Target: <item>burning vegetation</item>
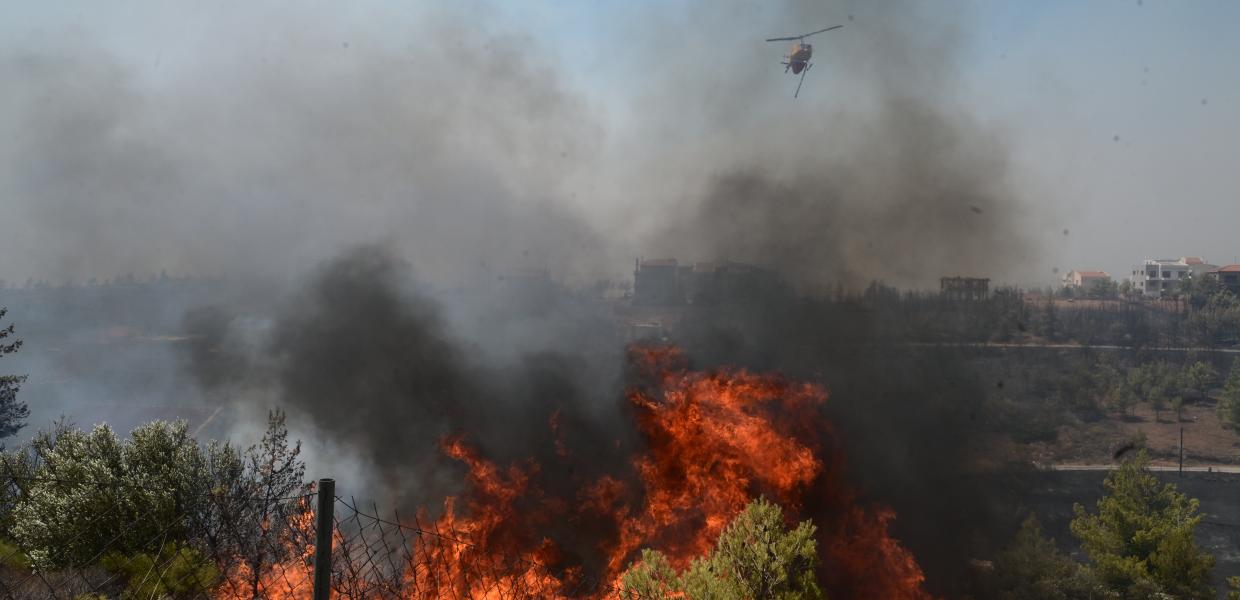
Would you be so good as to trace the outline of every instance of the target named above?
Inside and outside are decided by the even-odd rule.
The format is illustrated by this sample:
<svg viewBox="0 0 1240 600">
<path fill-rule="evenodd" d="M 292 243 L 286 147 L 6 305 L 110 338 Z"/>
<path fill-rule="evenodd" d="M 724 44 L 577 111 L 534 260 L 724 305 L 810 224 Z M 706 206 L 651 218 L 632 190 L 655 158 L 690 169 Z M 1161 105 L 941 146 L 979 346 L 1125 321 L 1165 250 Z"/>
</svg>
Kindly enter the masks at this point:
<svg viewBox="0 0 1240 600">
<path fill-rule="evenodd" d="M 393 597 L 430 598 L 455 597 L 643 597 L 626 576 L 647 547 L 671 569 L 688 570 L 695 559 L 711 555 L 724 530 L 756 499 L 766 497 L 783 509 L 784 525 L 814 513 L 817 536 L 807 545 L 819 569 L 809 575 L 838 598 L 929 598 L 922 589 L 923 575 L 913 556 L 886 530 L 894 512 L 860 505 L 843 478 L 843 459 L 819 410 L 828 396 L 819 386 L 790 381 L 780 376 L 728 369 L 695 372 L 677 347 L 631 347 L 628 354 L 632 381 L 623 398 L 643 442 L 624 470 L 592 477 L 547 478 L 547 472 L 589 472 L 571 467 L 584 458 L 558 442 L 555 458 L 561 465 L 545 465 L 529 459 L 502 465 L 488 458 L 469 442 L 468 434 L 444 438 L 442 452 L 465 466 L 467 484 L 462 494 L 444 499 L 440 516 L 432 520 L 424 510 L 410 524 L 454 543 L 418 545 L 409 554 L 397 589 L 388 590 Z M 564 426 L 554 414 L 546 430 L 557 437 Z M 772 510 L 763 500 L 752 511 Z"/>
</svg>

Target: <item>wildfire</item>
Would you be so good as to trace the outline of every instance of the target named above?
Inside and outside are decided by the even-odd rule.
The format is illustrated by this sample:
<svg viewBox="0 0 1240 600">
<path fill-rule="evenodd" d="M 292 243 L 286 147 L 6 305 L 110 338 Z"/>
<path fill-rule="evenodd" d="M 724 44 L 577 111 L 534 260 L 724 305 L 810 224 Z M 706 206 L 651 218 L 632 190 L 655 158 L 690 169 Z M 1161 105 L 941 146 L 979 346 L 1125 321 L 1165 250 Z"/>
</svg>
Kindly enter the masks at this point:
<svg viewBox="0 0 1240 600">
<path fill-rule="evenodd" d="M 828 395 L 818 386 L 741 370 L 693 371 L 675 347 L 631 348 L 630 360 L 639 381 L 625 395 L 643 446 L 629 461 L 629 470 L 575 482 L 572 493 L 552 492 L 541 481 L 543 466 L 531 460 L 503 466 L 487 459 L 458 436 L 443 441 L 441 450 L 467 467 L 467 491 L 458 498 L 447 498 L 439 519 L 417 516 L 418 528 L 426 534 L 407 557 L 399 588 L 376 597 L 431 598 L 601 598 L 618 596 L 618 582 L 642 547 L 657 548 L 681 569 L 694 557 L 707 554 L 724 527 L 754 498 L 762 494 L 780 504 L 790 519 L 813 518 L 818 530 L 823 582 L 831 598 L 924 599 L 923 575 L 912 555 L 887 533 L 893 511 L 860 506 L 842 479 L 842 459 L 820 410 Z M 563 423 L 556 412 L 549 418 L 549 434 L 554 436 L 556 460 L 571 461 L 575 458 L 561 438 Z M 563 534 L 566 524 L 576 535 Z"/>
<path fill-rule="evenodd" d="M 312 591 L 312 570 L 314 547 L 304 541 L 313 539 L 314 516 L 308 497 L 299 500 L 287 520 L 270 515 L 261 520 L 258 549 L 232 562 L 231 568 L 225 571 L 223 581 L 213 596 L 220 600 L 246 600 L 258 597 L 281 600 L 306 598 Z"/>
</svg>

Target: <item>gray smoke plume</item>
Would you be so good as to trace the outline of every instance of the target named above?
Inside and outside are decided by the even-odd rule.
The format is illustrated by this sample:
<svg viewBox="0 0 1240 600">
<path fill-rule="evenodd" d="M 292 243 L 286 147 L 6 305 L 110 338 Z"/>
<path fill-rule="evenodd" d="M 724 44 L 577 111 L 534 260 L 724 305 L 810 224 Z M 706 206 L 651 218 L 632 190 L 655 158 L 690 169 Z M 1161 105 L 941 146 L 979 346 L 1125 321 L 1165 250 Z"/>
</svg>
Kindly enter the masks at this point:
<svg viewBox="0 0 1240 600">
<path fill-rule="evenodd" d="M 667 239 L 690 240 L 708 250 L 705 255 L 731 258 L 778 270 L 802 285 L 819 287 L 839 283 L 856 290 L 875 279 L 924 288 L 935 286 L 940 276 L 981 276 L 1004 280 L 1031 248 L 1019 226 L 1019 205 L 1003 185 L 1002 144 L 983 138 L 963 136 L 949 118 L 911 98 L 888 99 L 877 118 L 858 125 L 872 136 L 850 147 L 855 153 L 842 163 L 827 157 L 809 157 L 787 166 L 782 176 L 773 165 L 743 165 L 711 179 L 695 219 L 675 225 L 667 233 Z"/>
<path fill-rule="evenodd" d="M 455 334 L 443 309 L 415 281 L 409 264 L 395 256 L 390 248 L 372 245 L 356 247 L 321 265 L 298 293 L 289 298 L 257 348 L 236 344 L 231 332 L 242 323 L 210 311 L 186 321 L 186 329 L 200 336 L 190 365 L 205 386 L 234 394 L 259 387 L 274 390 L 281 403 L 347 449 L 376 476 L 374 481 L 352 483 L 374 485 L 368 492 L 411 508 L 436 505 L 445 495 L 459 491 L 460 465 L 443 454 L 441 443 L 458 436 L 500 464 L 537 457 L 554 476 L 557 443 L 587 448 L 599 440 L 618 441 L 620 344 L 611 335 L 611 324 L 574 307 L 571 293 L 550 291 L 559 331 L 574 337 L 556 348 L 532 348 L 515 357 L 497 357 L 473 350 L 468 341 Z M 502 331 L 513 321 L 538 321 L 535 307 L 516 305 L 489 313 L 490 324 Z M 596 459 L 585 462 L 599 473 L 623 463 L 619 446 L 597 444 Z M 552 415 L 565 426 L 558 441 L 550 435 Z M 218 377 L 223 367 L 234 374 L 230 381 Z M 503 334 L 490 338 L 502 346 Z M 518 294 L 499 292 L 508 300 Z"/>
<path fill-rule="evenodd" d="M 186 71 L 158 79 L 136 71 L 100 50 L 62 41 L 65 46 L 10 48 L 0 52 L 0 83 L 7 91 L 0 127 L 8 142 L 0 167 L 0 192 L 8 199 L 0 233 L 7 244 L 0 270 L 10 281 L 31 275 L 56 281 L 112 278 L 127 272 L 214 275 L 268 280 L 305 269 L 345 245 L 385 239 L 416 263 L 422 275 L 450 281 L 511 267 L 544 267 L 569 276 L 604 263 L 598 238 L 563 202 L 562 182 L 590 161 L 599 135 L 586 106 L 563 86 L 530 41 L 518 35 L 487 35 L 446 17 L 419 24 L 407 50 L 357 43 L 346 48 L 327 31 L 314 35 L 271 25 L 287 36 L 278 46 L 219 48 Z M 269 24 L 246 23 L 245 30 Z"/>
<path fill-rule="evenodd" d="M 7 91 L 0 112 L 0 192 L 9 200 L 0 233 L 9 250 L 0 257 L 0 275 L 12 281 L 34 276 L 55 281 L 114 277 L 128 272 L 247 276 L 249 286 L 286 280 L 347 245 L 383 241 L 412 263 L 422 278 L 439 283 L 469 281 L 514 268 L 546 268 L 571 283 L 622 276 L 633 255 L 675 255 L 685 260 L 730 259 L 775 267 L 806 287 L 881 279 L 897 285 L 926 286 L 943 274 L 974 274 L 1012 280 L 1027 279 L 1040 265 L 1030 257 L 1032 221 L 1008 179 L 1004 133 L 970 118 L 957 71 L 967 13 L 935 14 L 919 3 L 709 3 L 692 1 L 609 21 L 596 43 L 607 49 L 609 70 L 592 77 L 623 82 L 624 96 L 582 87 L 538 40 L 483 18 L 446 10 L 420 18 L 398 41 L 360 25 L 329 26 L 330 16 L 306 7 L 274 23 L 244 12 L 220 16 L 215 39 L 230 41 L 179 61 L 140 69 L 84 40 L 47 36 L 0 49 L 0 82 Z M 789 98 L 795 78 L 780 71 L 785 44 L 760 40 L 830 23 L 845 27 L 813 38 L 816 63 L 800 99 Z"/>
</svg>

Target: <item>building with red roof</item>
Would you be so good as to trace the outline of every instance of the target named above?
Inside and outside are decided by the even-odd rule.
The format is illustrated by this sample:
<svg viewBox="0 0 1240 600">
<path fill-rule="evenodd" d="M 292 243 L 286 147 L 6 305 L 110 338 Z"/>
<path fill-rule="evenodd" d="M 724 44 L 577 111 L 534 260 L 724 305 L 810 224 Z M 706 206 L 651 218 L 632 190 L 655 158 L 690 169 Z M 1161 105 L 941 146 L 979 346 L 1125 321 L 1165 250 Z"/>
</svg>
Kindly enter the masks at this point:
<svg viewBox="0 0 1240 600">
<path fill-rule="evenodd" d="M 1234 293 L 1240 294 L 1240 265 L 1234 264 L 1221 267 L 1208 273 L 1208 277 L 1215 278 Z"/>
</svg>

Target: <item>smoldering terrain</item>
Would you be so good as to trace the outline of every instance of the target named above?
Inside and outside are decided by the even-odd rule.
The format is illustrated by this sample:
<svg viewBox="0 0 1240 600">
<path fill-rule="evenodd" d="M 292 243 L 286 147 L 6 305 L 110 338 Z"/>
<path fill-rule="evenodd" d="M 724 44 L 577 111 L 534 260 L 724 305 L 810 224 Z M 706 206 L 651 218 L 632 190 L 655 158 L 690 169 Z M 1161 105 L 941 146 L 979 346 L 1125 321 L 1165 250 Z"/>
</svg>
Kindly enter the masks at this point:
<svg viewBox="0 0 1240 600">
<path fill-rule="evenodd" d="M 222 17 L 220 26 L 240 31 L 188 68 L 153 77 L 85 41 L 45 40 L 0 54 L 4 98 L 1 191 L 13 201 L 0 233 L 12 249 L 0 261 L 6 277 L 80 281 L 132 271 L 211 276 L 217 287 L 177 315 L 175 332 L 189 339 L 169 347 L 197 396 L 228 408 L 211 431 L 244 437 L 252 416 L 277 407 L 287 410 L 311 449 L 312 466 L 400 505 L 426 505 L 461 488 L 460 470 L 438 451 L 445 436 L 464 436 L 499 463 L 555 455 L 549 422 L 595 473 L 541 471 L 547 488 L 630 468 L 626 460 L 638 440 L 623 416 L 624 340 L 615 327 L 614 304 L 586 291 L 596 279 L 625 280 L 635 255 L 738 261 L 771 268 L 790 282 L 790 292 L 691 315 L 675 338 L 701 368 L 732 364 L 823 382 L 855 478 L 868 495 L 900 512 L 893 531 L 921 558 L 933 585 L 949 592 L 954 574 L 1006 533 L 1014 512 L 1012 472 L 978 470 L 976 433 L 987 430 L 978 385 L 951 353 L 923 353 L 871 344 L 883 314 L 814 299 L 835 283 L 855 289 L 873 279 L 922 288 L 944 275 L 966 274 L 1018 281 L 1036 268 L 1036 216 L 1009 180 L 1005 134 L 956 109 L 955 63 L 962 36 L 950 18 L 938 18 L 914 3 L 813 5 L 788 1 L 763 10 L 694 3 L 660 16 L 616 25 L 677 35 L 649 36 L 622 59 L 644 67 L 628 98 L 602 100 L 559 71 L 562 66 L 532 35 L 449 11 L 431 15 L 397 38 L 351 21 L 332 27 L 312 8 L 261 26 L 250 20 L 265 11 Z M 812 92 L 831 101 L 792 102 L 770 61 L 775 52 L 751 42 L 815 20 L 847 18 L 840 36 L 824 42 Z M 546 271 L 531 293 L 516 274 Z M 690 14 L 705 18 L 704 27 L 680 28 Z M 52 363 L 31 385 L 63 368 Z"/>
</svg>

